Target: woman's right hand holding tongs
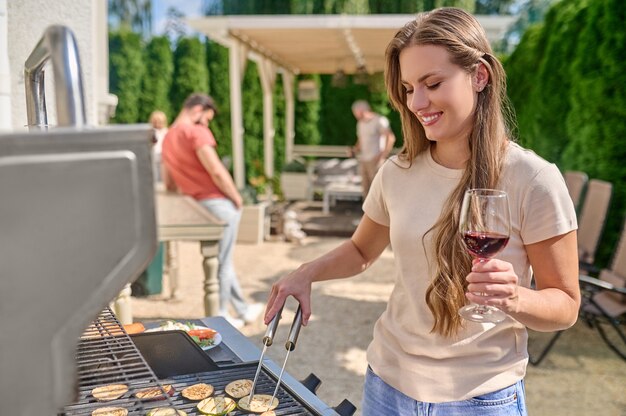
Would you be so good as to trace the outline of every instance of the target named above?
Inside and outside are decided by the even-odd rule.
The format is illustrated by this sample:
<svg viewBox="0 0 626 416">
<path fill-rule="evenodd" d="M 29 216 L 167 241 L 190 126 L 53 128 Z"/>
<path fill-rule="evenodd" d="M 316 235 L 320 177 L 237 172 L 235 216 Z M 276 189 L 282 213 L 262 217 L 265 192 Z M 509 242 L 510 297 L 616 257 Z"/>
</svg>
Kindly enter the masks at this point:
<svg viewBox="0 0 626 416">
<path fill-rule="evenodd" d="M 288 296 L 293 296 L 300 304 L 302 315 L 302 325 L 307 326 L 311 313 L 311 289 L 313 276 L 308 269 L 307 264 L 303 264 L 297 269 L 291 272 L 273 284 L 267 304 L 264 318 L 264 322 L 267 326 L 283 306 Z"/>
</svg>

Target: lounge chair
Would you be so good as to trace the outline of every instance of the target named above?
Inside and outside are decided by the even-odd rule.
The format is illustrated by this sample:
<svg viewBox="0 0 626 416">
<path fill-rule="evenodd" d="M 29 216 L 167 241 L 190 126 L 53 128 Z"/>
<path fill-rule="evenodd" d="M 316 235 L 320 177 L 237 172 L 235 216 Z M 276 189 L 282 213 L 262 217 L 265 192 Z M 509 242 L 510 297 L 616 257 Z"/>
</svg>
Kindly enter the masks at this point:
<svg viewBox="0 0 626 416">
<path fill-rule="evenodd" d="M 578 213 L 580 206 L 581 198 L 585 190 L 585 188 L 588 182 L 588 176 L 586 173 L 579 171 L 567 171 L 563 174 L 568 191 L 576 209 Z"/>
<path fill-rule="evenodd" d="M 581 269 L 588 273 L 595 274 L 599 271 L 594 266 L 595 256 L 599 241 L 605 224 L 612 193 L 612 184 L 608 182 L 596 179 L 593 179 L 588 182 L 587 190 L 584 199 L 578 223 L 578 248 L 579 262 Z"/>
<path fill-rule="evenodd" d="M 620 239 L 611 264 L 611 268 L 601 270 L 597 279 L 586 274 L 580 275 L 579 279 L 582 297 L 579 317 L 588 324 L 590 328 L 595 328 L 605 342 L 617 355 L 626 361 L 626 221 Z M 539 365 L 547 355 L 564 331 L 559 331 L 554 334 L 536 358 L 530 357 L 530 364 Z"/>
</svg>

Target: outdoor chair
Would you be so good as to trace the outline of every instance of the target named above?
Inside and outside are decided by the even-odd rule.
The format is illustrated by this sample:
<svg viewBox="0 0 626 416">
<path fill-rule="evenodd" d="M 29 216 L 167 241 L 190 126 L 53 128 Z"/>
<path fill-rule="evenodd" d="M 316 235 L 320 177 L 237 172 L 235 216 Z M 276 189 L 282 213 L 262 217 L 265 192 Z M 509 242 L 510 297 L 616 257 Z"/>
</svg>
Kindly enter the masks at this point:
<svg viewBox="0 0 626 416">
<path fill-rule="evenodd" d="M 612 193 L 612 184 L 608 182 L 596 179 L 592 179 L 588 183 L 578 223 L 578 255 L 580 268 L 589 274 L 597 274 L 598 270 L 594 267 L 595 256 L 598 245 L 606 220 Z"/>
<path fill-rule="evenodd" d="M 578 213 L 580 206 L 581 198 L 585 190 L 585 188 L 588 182 L 588 176 L 586 173 L 579 171 L 565 171 L 564 176 L 565 182 L 570 196 Z"/>
<path fill-rule="evenodd" d="M 579 318 L 591 328 L 596 329 L 609 348 L 626 361 L 626 222 L 625 222 L 617 248 L 612 259 L 611 268 L 601 270 L 598 279 L 582 273 L 579 277 L 581 288 L 581 305 L 579 311 Z M 536 358 L 530 357 L 529 362 L 534 365 L 539 365 L 552 348 L 564 331 L 557 331 Z"/>
</svg>

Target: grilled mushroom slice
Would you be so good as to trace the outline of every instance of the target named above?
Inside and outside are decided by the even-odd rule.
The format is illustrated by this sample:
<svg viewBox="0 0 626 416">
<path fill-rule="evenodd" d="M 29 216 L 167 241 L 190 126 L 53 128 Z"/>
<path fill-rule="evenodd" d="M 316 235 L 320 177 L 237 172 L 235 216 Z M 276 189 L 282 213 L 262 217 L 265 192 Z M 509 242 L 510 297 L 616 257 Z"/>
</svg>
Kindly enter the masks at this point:
<svg viewBox="0 0 626 416">
<path fill-rule="evenodd" d="M 99 401 L 111 401 L 119 398 L 123 396 L 129 389 L 127 385 L 123 384 L 109 384 L 111 385 L 100 386 L 93 389 L 92 388 L 91 395 Z"/>
<path fill-rule="evenodd" d="M 198 410 L 203 414 L 211 416 L 222 416 L 232 411 L 237 407 L 235 401 L 230 398 L 223 396 L 217 396 L 215 397 L 211 397 L 203 400 L 197 404 Z"/>
<path fill-rule="evenodd" d="M 241 398 L 238 402 L 238 406 L 243 410 L 252 412 L 259 413 L 270 411 L 274 409 L 278 406 L 279 402 L 277 398 L 272 399 L 272 395 L 259 394 L 255 394 L 250 402 L 248 396 Z"/>
<path fill-rule="evenodd" d="M 205 399 L 212 395 L 214 391 L 214 387 L 212 385 L 203 383 L 197 383 L 182 390 L 181 395 L 188 400 L 197 401 Z"/>
<path fill-rule="evenodd" d="M 168 407 L 160 407 L 162 408 L 158 408 L 152 409 L 146 413 L 146 416 L 187 416 L 187 413 L 185 411 L 174 409 L 176 408 Z"/>
<path fill-rule="evenodd" d="M 135 397 L 141 400 L 164 400 L 165 398 L 162 391 L 160 387 L 154 386 L 155 387 L 150 387 L 139 390 L 135 393 Z M 169 396 L 173 395 L 175 390 L 172 385 L 162 385 L 163 389 Z"/>
<path fill-rule="evenodd" d="M 95 410 L 90 414 L 93 416 L 127 416 L 128 414 L 128 410 L 124 408 L 118 407 L 103 407 Z"/>
<path fill-rule="evenodd" d="M 229 383 L 225 388 L 225 392 L 232 397 L 238 399 L 243 397 L 249 395 L 254 381 L 247 379 L 239 379 L 241 380 L 236 380 Z"/>
</svg>

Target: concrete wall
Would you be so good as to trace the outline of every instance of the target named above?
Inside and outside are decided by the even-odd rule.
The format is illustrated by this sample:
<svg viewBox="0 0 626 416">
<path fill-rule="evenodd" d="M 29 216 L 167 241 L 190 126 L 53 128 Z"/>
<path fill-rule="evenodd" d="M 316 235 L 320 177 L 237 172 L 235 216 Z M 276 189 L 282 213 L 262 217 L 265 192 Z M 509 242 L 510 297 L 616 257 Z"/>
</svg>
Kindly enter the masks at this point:
<svg viewBox="0 0 626 416">
<path fill-rule="evenodd" d="M 108 94 L 108 51 L 107 28 L 107 0 L 6 0 L 7 10 L 7 23 L 8 59 L 10 75 L 10 107 L 12 128 L 16 131 L 24 131 L 27 122 L 24 79 L 24 63 L 48 26 L 54 24 L 66 25 L 73 31 L 77 40 L 83 76 L 87 123 L 91 125 L 103 124 L 106 120 L 106 105 L 110 98 Z M 56 103 L 54 94 L 52 69 L 49 63 L 45 69 L 46 103 L 48 111 L 48 121 L 50 125 L 56 125 Z M 5 60 L 7 57 L 0 54 L 0 60 Z"/>
</svg>

